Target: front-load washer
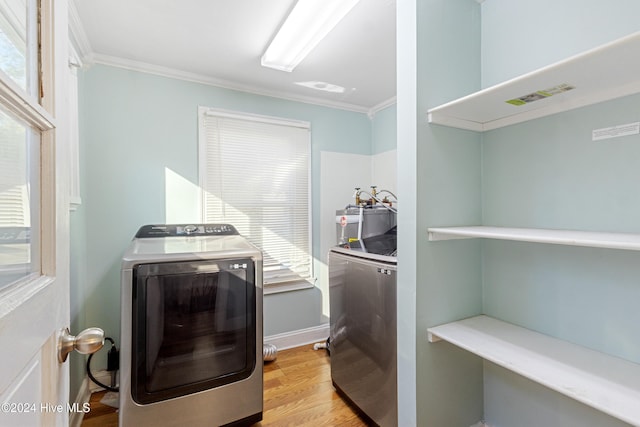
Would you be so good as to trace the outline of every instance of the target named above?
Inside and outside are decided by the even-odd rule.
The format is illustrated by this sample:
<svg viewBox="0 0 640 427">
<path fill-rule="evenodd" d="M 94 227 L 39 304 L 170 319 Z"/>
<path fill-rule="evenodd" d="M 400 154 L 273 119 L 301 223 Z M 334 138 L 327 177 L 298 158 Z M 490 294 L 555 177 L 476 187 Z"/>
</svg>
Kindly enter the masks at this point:
<svg viewBox="0 0 640 427">
<path fill-rule="evenodd" d="M 180 225 L 146 225 L 140 228 L 123 256 L 121 279 L 121 334 L 119 420 L 120 426 L 233 426 L 250 425 L 262 420 L 263 396 L 262 253 L 240 235 L 233 226 L 226 224 Z"/>
</svg>

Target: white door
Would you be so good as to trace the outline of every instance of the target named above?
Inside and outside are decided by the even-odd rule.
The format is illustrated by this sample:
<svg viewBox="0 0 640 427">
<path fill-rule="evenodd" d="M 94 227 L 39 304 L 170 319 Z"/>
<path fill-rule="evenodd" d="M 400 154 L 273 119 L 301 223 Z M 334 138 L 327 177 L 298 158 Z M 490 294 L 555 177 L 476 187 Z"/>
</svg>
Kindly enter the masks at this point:
<svg viewBox="0 0 640 427">
<path fill-rule="evenodd" d="M 69 397 L 68 364 L 59 363 L 57 357 L 57 341 L 61 330 L 69 325 L 69 204 L 68 153 L 69 116 L 66 96 L 68 72 L 67 0 L 0 0 L 0 280 L 0 426 L 67 426 L 70 413 L 83 409 L 68 407 Z"/>
</svg>

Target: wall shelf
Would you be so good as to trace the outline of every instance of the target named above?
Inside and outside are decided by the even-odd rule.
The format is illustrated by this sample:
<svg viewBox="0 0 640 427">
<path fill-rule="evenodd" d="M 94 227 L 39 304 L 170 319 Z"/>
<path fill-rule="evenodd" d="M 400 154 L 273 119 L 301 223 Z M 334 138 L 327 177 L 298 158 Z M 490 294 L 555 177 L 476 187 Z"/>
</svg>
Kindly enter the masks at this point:
<svg viewBox="0 0 640 427">
<path fill-rule="evenodd" d="M 640 234 L 596 232 L 565 230 L 517 228 L 482 226 L 468 226 L 466 227 L 437 227 L 428 229 L 429 240 L 433 241 L 468 238 L 483 238 L 566 245 L 629 250 L 640 250 Z"/>
<path fill-rule="evenodd" d="M 428 122 L 452 127 L 477 131 L 486 131 L 605 101 L 640 92 L 640 31 L 612 42 L 475 93 L 431 109 L 427 114 Z M 574 88 L 566 91 L 568 86 Z"/>
<path fill-rule="evenodd" d="M 428 329 L 430 343 L 445 340 L 496 364 L 621 420 L 634 425 L 640 425 L 640 365 L 595 351 L 482 315 Z"/>
</svg>

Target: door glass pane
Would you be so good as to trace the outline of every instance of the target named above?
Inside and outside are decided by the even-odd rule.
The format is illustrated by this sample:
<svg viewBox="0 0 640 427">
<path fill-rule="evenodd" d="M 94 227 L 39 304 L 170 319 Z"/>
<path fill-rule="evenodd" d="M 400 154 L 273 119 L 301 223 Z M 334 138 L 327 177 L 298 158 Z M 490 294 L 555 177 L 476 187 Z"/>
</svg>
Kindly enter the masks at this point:
<svg viewBox="0 0 640 427">
<path fill-rule="evenodd" d="M 132 372 L 132 396 L 137 403 L 150 403 L 228 384 L 249 377 L 255 366 L 256 340 L 255 307 L 255 285 L 252 279 L 254 272 L 251 259 L 230 259 L 223 262 L 211 261 L 157 264 L 148 264 L 137 267 L 133 331 L 133 364 L 138 372 Z"/>
<path fill-rule="evenodd" d="M 24 90 L 32 96 L 37 96 L 37 74 L 38 68 L 37 57 L 37 33 L 35 0 L 0 0 L 0 69 Z"/>
<path fill-rule="evenodd" d="M 0 109 L 0 288 L 1 288 L 40 271 L 39 226 L 40 205 L 39 174 L 39 150 L 40 146 L 39 133 Z"/>
<path fill-rule="evenodd" d="M 235 276 L 214 274 L 201 275 L 150 276 L 147 285 L 147 358 L 146 369 L 148 374 L 147 391 L 154 392 L 185 384 L 190 384 L 235 373 L 245 368 L 247 323 L 246 308 L 246 287 L 244 282 L 234 283 Z"/>
</svg>

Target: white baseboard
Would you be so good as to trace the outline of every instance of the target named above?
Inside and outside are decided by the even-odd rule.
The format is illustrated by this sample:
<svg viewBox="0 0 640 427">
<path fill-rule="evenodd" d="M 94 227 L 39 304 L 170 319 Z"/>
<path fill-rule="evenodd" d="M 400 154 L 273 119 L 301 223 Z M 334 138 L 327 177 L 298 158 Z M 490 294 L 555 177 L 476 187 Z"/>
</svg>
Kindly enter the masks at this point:
<svg viewBox="0 0 640 427">
<path fill-rule="evenodd" d="M 264 337 L 264 344 L 274 344 L 278 350 L 283 350 L 301 346 L 317 342 L 325 342 L 329 335 L 329 324 L 325 324 L 314 327 L 267 336 Z"/>
<path fill-rule="evenodd" d="M 111 385 L 111 372 L 104 370 L 100 370 L 95 372 L 92 372 L 95 379 L 101 383 L 107 385 Z M 90 392 L 92 393 L 103 390 L 105 389 L 94 383 L 94 382 L 87 378 L 88 383 L 89 381 Z M 117 382 L 117 377 L 116 380 Z"/>
<path fill-rule="evenodd" d="M 278 350 L 283 350 L 301 346 L 318 342 L 325 342 L 329 335 L 329 324 L 325 324 L 318 326 L 264 337 L 264 344 L 274 344 Z M 92 393 L 103 390 L 103 388 L 99 386 L 86 377 L 81 386 L 75 401 L 81 408 L 84 403 L 88 403 Z M 101 383 L 109 385 L 111 382 L 111 373 L 105 370 L 101 370 L 93 373 L 94 377 Z M 70 427 L 80 427 L 84 414 L 81 412 L 74 412 L 70 417 Z"/>
<path fill-rule="evenodd" d="M 82 408 L 84 404 L 90 401 L 91 392 L 89 382 L 91 381 L 87 378 L 85 378 L 82 383 L 74 402 L 78 407 Z M 80 427 L 83 419 L 84 413 L 83 411 L 72 411 L 69 418 L 69 427 Z"/>
</svg>

